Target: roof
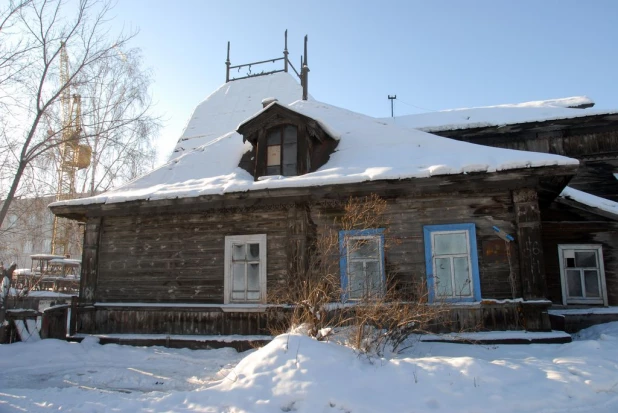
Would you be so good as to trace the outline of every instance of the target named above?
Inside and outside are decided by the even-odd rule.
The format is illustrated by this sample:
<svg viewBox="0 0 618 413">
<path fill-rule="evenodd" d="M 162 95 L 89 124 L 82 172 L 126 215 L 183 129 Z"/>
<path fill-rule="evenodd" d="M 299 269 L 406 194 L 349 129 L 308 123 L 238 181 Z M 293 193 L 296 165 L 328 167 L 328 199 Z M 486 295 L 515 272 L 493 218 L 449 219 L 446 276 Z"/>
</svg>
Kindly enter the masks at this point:
<svg viewBox="0 0 618 413">
<path fill-rule="evenodd" d="M 383 120 L 389 123 L 393 123 L 403 127 L 419 129 L 428 132 L 433 132 L 462 129 L 510 125 L 514 124 L 566 119 L 598 115 L 617 114 L 618 110 L 601 110 L 591 109 L 595 102 L 584 96 L 566 98 L 482 107 L 454 109 L 434 112 L 400 116 L 393 118 L 384 118 Z"/>
<path fill-rule="evenodd" d="M 618 202 L 613 201 L 584 192 L 568 186 L 562 191 L 558 199 L 571 200 L 587 207 L 590 212 L 595 212 L 600 215 L 615 219 L 618 219 Z"/>
<path fill-rule="evenodd" d="M 265 177 L 257 181 L 246 171 L 238 167 L 241 156 L 252 148 L 236 131 L 228 132 L 190 151 L 186 151 L 150 173 L 119 188 L 93 197 L 56 202 L 51 206 L 113 203 L 137 200 L 154 200 L 192 197 L 268 189 L 333 185 L 378 180 L 395 180 L 477 172 L 491 172 L 516 169 L 558 165 L 578 165 L 577 160 L 556 155 L 495 148 L 462 142 L 416 130 L 399 127 L 374 118 L 313 100 L 305 101 L 300 100 L 288 105 L 291 110 L 318 121 L 332 137 L 339 140 L 339 144 L 327 163 L 315 172 L 295 177 Z M 261 97 L 253 95 L 252 100 L 261 101 Z M 202 135 L 204 131 L 196 130 L 197 135 Z M 256 115 L 250 113 L 245 118 L 251 118 Z M 246 80 L 253 81 L 269 77 L 265 77 Z M 265 109 L 257 109 L 258 114 Z"/>
<path fill-rule="evenodd" d="M 302 88 L 290 73 L 283 72 L 274 74 L 254 77 L 225 83 L 211 94 L 197 106 L 190 118 L 170 158 L 173 159 L 226 133 L 235 130 L 239 123 L 262 109 L 262 99 L 269 97 L 276 97 L 281 104 L 290 104 L 302 97 Z"/>
</svg>

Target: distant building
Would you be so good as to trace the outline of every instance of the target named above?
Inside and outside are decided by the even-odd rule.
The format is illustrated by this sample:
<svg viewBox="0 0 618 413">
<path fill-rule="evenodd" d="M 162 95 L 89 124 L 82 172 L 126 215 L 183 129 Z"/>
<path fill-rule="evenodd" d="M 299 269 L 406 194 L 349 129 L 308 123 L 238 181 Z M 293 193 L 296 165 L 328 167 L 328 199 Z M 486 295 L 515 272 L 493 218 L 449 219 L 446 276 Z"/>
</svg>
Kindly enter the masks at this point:
<svg viewBox="0 0 618 413">
<path fill-rule="evenodd" d="M 6 265 L 14 261 L 20 268 L 30 268 L 31 264 L 30 254 L 51 253 L 51 244 L 53 224 L 53 215 L 47 206 L 56 200 L 54 195 L 26 198 L 21 198 L 13 200 L 10 206 L 9 211 L 0 229 L 0 260 Z M 82 243 L 81 232 L 78 230 L 70 242 L 70 255 L 75 258 L 81 259 Z"/>
</svg>

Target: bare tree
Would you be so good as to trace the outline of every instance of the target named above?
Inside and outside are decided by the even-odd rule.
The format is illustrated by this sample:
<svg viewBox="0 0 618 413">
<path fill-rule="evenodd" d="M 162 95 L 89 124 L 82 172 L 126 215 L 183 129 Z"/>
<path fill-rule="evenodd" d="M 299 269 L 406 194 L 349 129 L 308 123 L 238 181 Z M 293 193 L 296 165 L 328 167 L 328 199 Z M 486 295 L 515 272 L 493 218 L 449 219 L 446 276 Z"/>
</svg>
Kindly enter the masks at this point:
<svg viewBox="0 0 618 413">
<path fill-rule="evenodd" d="M 87 72 L 92 81 L 84 84 L 81 90 L 84 95 L 82 102 L 84 106 L 83 118 L 85 128 L 90 131 L 87 142 L 92 149 L 92 160 L 90 165 L 79 178 L 81 182 L 80 193 L 92 195 L 142 175 L 154 166 L 155 152 L 151 145 L 151 138 L 159 126 L 158 120 L 148 114 L 150 102 L 147 92 L 151 80 L 148 72 L 140 70 L 141 58 L 139 50 L 131 49 L 126 51 L 118 50 L 117 54 L 88 68 Z"/>
<path fill-rule="evenodd" d="M 107 0 L 78 0 L 77 4 L 56 0 L 23 0 L 18 3 L 11 2 L 4 10 L 0 10 L 0 40 L 0 104 L 5 110 L 0 110 L 0 148 L 6 149 L 0 159 L 4 183 L 0 183 L 4 202 L 0 211 L 0 226 L 7 215 L 12 200 L 22 194 L 53 193 L 55 175 L 51 173 L 56 159 L 51 155 L 60 148 L 67 123 L 62 121 L 61 98 L 68 89 L 84 93 L 83 124 L 80 141 L 91 145 L 94 150 L 93 163 L 88 173 L 82 174 L 82 185 L 87 185 L 90 192 L 105 189 L 119 180 L 133 177 L 127 170 L 137 173 L 143 172 L 133 164 L 126 167 L 126 160 L 137 151 L 142 158 L 138 157 L 137 164 L 144 165 L 142 152 L 153 153 L 148 137 L 157 127 L 157 121 L 149 115 L 150 107 L 147 92 L 150 77 L 140 71 L 139 52 L 128 48 L 128 43 L 135 35 L 122 33 L 116 36 L 110 34 L 109 22 L 111 5 Z M 63 43 L 70 52 L 70 69 L 66 80 L 60 74 L 60 60 Z M 89 176 L 89 184 L 83 184 L 84 176 Z"/>
</svg>

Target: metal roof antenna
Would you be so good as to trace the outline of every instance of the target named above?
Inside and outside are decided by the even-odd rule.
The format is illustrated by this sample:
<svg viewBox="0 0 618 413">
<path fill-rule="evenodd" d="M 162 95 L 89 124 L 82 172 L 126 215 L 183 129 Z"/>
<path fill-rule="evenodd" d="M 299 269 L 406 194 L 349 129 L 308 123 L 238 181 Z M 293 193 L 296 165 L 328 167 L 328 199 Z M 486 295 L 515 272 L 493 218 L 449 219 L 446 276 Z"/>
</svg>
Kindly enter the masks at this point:
<svg viewBox="0 0 618 413">
<path fill-rule="evenodd" d="M 303 93 L 302 100 L 307 100 L 308 96 L 308 76 L 309 70 L 307 57 L 307 53 L 308 35 L 305 35 L 304 40 L 304 56 L 303 63 L 301 69 L 301 81 L 303 89 Z"/>
</svg>

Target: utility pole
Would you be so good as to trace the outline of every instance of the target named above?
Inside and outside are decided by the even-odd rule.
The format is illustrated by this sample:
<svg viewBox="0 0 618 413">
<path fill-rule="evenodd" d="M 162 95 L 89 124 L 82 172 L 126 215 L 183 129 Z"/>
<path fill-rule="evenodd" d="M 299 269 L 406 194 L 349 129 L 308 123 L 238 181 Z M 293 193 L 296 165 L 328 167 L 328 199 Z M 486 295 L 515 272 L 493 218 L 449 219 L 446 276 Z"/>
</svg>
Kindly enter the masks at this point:
<svg viewBox="0 0 618 413">
<path fill-rule="evenodd" d="M 394 107 L 393 105 L 394 101 L 397 97 L 396 95 L 390 96 L 392 95 L 388 95 L 388 99 L 390 100 L 391 104 L 391 117 L 394 117 Z"/>
</svg>

